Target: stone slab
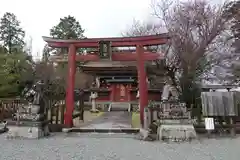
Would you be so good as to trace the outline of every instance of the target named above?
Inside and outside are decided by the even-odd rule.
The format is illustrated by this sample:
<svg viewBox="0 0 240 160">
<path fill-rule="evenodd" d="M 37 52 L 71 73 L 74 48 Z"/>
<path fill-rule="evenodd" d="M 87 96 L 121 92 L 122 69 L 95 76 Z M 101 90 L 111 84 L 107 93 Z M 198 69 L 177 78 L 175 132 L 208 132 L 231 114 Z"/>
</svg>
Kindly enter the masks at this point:
<svg viewBox="0 0 240 160">
<path fill-rule="evenodd" d="M 9 132 L 8 130 L 7 138 L 22 138 L 33 139 L 37 139 L 48 135 L 49 133 L 48 127 L 47 125 L 44 127 L 39 127 L 23 126 L 8 126 Z"/>
<path fill-rule="evenodd" d="M 194 139 L 197 137 L 195 129 L 193 125 L 194 124 L 162 124 L 158 129 L 158 136 L 159 140 L 166 140 L 164 139 L 173 140 L 182 141 Z"/>
<path fill-rule="evenodd" d="M 190 119 L 163 119 L 158 121 L 162 124 L 191 124 L 194 122 Z"/>
<path fill-rule="evenodd" d="M 139 131 L 139 129 L 137 128 L 64 128 L 63 127 L 62 132 L 68 133 L 73 132 L 88 133 L 93 133 L 91 132 L 100 133 L 138 133 Z"/>
<path fill-rule="evenodd" d="M 7 123 L 8 126 L 22 126 L 37 127 L 42 127 L 49 123 L 49 121 L 48 120 L 44 121 L 39 121 L 41 122 L 37 121 L 21 121 L 19 122 L 11 120 L 8 120 Z"/>
</svg>

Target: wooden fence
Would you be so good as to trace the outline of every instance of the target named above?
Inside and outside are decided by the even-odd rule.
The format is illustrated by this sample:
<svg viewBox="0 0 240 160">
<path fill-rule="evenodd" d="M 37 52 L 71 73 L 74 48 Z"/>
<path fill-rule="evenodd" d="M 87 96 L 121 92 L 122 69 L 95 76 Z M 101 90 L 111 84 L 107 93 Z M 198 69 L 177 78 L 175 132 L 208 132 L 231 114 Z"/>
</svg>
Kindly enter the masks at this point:
<svg viewBox="0 0 240 160">
<path fill-rule="evenodd" d="M 26 104 L 27 104 L 27 101 L 23 100 L 19 98 L 1 98 L 0 101 L 0 121 L 6 120 L 7 119 L 11 119 L 13 114 L 16 113 L 17 110 L 19 106 Z"/>
<path fill-rule="evenodd" d="M 27 105 L 28 103 L 27 101 L 19 98 L 1 98 L 0 101 L 0 121 L 3 121 L 8 119 L 12 119 L 13 114 L 17 112 L 18 107 L 23 105 Z M 52 107 L 52 103 L 50 100 L 46 109 L 47 117 L 50 122 L 51 123 L 58 124 L 62 124 L 64 123 L 64 119 L 65 105 L 63 104 L 53 105 Z"/>
<path fill-rule="evenodd" d="M 18 107 L 23 105 L 27 105 L 28 103 L 27 101 L 19 98 L 1 98 L 0 101 L 0 122 L 5 120 L 12 119 L 13 114 L 17 112 Z M 65 106 L 65 102 L 63 101 L 58 102 L 53 104 L 53 101 L 48 101 L 48 103 L 46 109 L 47 119 L 49 120 L 50 124 L 64 124 L 64 120 Z M 81 111 L 78 109 L 76 109 L 73 114 L 73 119 L 79 117 L 80 121 L 83 118 L 82 115 Z"/>
</svg>

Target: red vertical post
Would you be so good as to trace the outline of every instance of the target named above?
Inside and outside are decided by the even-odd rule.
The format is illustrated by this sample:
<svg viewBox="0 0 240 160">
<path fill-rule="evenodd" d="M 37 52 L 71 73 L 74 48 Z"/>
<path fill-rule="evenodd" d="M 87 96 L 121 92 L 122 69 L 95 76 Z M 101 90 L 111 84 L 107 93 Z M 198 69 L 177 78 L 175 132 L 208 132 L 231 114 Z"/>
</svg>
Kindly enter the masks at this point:
<svg viewBox="0 0 240 160">
<path fill-rule="evenodd" d="M 65 125 L 69 127 L 72 127 L 73 125 L 73 121 L 72 116 L 74 109 L 74 93 L 75 79 L 76 65 L 75 67 L 76 51 L 76 47 L 72 44 L 71 44 L 68 49 L 68 74 L 67 81 L 66 98 L 66 110 L 64 119 L 65 121 Z"/>
<path fill-rule="evenodd" d="M 138 77 L 139 95 L 140 113 L 140 119 L 142 127 L 144 127 L 144 108 L 147 107 L 148 103 L 148 90 L 147 86 L 146 77 L 145 67 L 144 58 L 143 56 L 144 50 L 143 46 L 137 46 L 136 50 L 137 54 L 138 72 Z"/>
<path fill-rule="evenodd" d="M 115 89 L 115 85 L 113 84 L 111 84 L 111 88 L 110 101 L 112 101 L 113 103 L 114 99 Z"/>
</svg>

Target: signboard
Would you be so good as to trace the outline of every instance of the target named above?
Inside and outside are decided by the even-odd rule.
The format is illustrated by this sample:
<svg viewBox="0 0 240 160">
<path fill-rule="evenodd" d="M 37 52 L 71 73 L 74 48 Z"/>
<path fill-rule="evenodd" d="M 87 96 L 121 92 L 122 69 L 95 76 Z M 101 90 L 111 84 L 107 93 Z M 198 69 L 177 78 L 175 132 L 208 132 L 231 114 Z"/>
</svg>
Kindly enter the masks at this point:
<svg viewBox="0 0 240 160">
<path fill-rule="evenodd" d="M 208 130 L 214 130 L 215 129 L 214 124 L 214 119 L 212 118 L 205 118 L 205 129 Z"/>
</svg>

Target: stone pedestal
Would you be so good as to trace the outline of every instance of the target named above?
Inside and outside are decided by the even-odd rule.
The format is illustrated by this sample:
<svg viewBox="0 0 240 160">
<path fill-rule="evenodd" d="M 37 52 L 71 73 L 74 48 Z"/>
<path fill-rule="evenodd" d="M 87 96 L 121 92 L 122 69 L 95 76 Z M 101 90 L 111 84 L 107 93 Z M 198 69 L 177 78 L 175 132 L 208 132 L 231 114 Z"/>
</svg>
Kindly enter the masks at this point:
<svg viewBox="0 0 240 160">
<path fill-rule="evenodd" d="M 160 116 L 158 131 L 157 136 L 159 140 L 163 140 L 180 141 L 186 141 L 197 138 L 196 132 L 193 125 L 193 121 L 192 121 L 189 113 L 184 103 L 174 102 L 175 103 L 167 102 L 161 105 L 162 114 Z"/>
<path fill-rule="evenodd" d="M 181 141 L 186 141 L 194 139 L 197 137 L 196 132 L 194 128 L 193 124 L 184 124 L 178 123 L 180 124 L 174 123 L 176 124 L 169 124 L 165 123 L 161 125 L 160 126 L 158 129 L 158 139 L 161 140 Z"/>
<path fill-rule="evenodd" d="M 43 108 L 42 110 L 39 105 L 34 105 L 30 104 L 25 106 L 19 107 L 18 111 L 15 115 L 12 120 L 7 122 L 9 131 L 7 137 L 8 138 L 26 138 L 35 139 L 43 137 L 49 135 L 48 125 L 48 121 L 46 119 Z"/>
<path fill-rule="evenodd" d="M 27 121 L 19 123 L 18 123 L 14 121 L 10 121 L 8 125 L 8 129 L 9 129 L 8 133 L 7 138 L 20 138 L 37 139 L 49 135 L 48 122 L 31 122 Z"/>
<path fill-rule="evenodd" d="M 7 126 L 6 128 L 7 123 L 2 122 L 1 124 L 0 122 L 0 134 L 6 132 L 7 130 Z"/>
</svg>

